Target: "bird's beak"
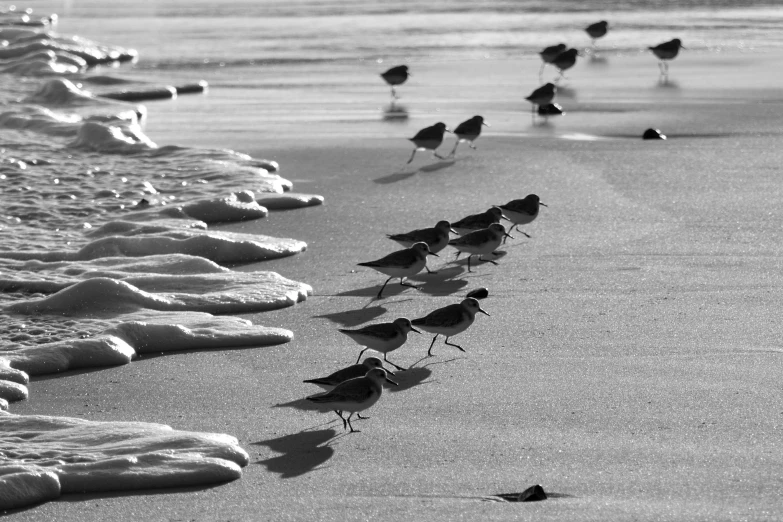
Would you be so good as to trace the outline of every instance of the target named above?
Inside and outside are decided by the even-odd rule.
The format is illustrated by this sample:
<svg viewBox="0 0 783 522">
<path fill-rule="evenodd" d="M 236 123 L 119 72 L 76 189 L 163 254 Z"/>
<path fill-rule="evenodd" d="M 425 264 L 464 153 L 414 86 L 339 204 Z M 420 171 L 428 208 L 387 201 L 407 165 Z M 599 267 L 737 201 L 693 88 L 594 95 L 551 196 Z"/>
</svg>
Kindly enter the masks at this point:
<svg viewBox="0 0 783 522">
<path fill-rule="evenodd" d="M 453 134 L 453 130 L 452 132 L 451 130 L 447 128 L 443 130 L 446 132 L 451 133 Z"/>
<path fill-rule="evenodd" d="M 513 239 L 515 239 L 511 236 L 506 232 L 504 232 L 504 236 L 509 238 Z M 489 315 L 488 313 L 487 315 Z"/>
<path fill-rule="evenodd" d="M 539 205 L 546 207 L 548 207 L 548 205 L 544 204 L 546 203 L 540 202 L 539 201 Z"/>
<path fill-rule="evenodd" d="M 421 331 L 411 326 L 411 331 L 421 334 Z"/>
<path fill-rule="evenodd" d="M 433 252 L 428 252 L 428 255 L 435 256 L 435 257 L 439 257 L 439 255 Z"/>
<path fill-rule="evenodd" d="M 680 48 L 688 50 L 687 49 L 687 48 L 682 45 L 680 45 Z"/>
<path fill-rule="evenodd" d="M 487 127 L 491 127 L 488 123 L 484 122 L 482 122 L 482 125 Z"/>
<path fill-rule="evenodd" d="M 456 231 L 452 228 L 449 229 L 449 230 L 451 233 L 458 234 L 457 231 Z"/>
<path fill-rule="evenodd" d="M 387 377 L 386 376 L 385 380 L 390 383 L 396 386 L 398 386 L 398 383 L 392 380 Z"/>
<path fill-rule="evenodd" d="M 391 371 L 385 368 L 383 368 L 387 373 L 387 374 L 391 375 L 395 375 L 394 372 Z"/>
<path fill-rule="evenodd" d="M 490 314 L 481 308 L 479 307 L 478 311 L 488 316 L 490 316 Z"/>
</svg>

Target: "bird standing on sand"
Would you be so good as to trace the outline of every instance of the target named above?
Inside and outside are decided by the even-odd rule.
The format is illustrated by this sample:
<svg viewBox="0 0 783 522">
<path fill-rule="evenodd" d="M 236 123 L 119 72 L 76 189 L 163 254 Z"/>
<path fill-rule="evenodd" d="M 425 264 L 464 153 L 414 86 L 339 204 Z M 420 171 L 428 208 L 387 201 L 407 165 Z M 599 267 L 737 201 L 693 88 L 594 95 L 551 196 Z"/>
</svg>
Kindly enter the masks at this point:
<svg viewBox="0 0 783 522">
<path fill-rule="evenodd" d="M 551 103 L 555 96 L 557 88 L 555 84 L 550 82 L 536 89 L 527 97 L 525 99 L 531 103 L 531 113 L 535 119 L 535 111 L 537 107 Z"/>
<path fill-rule="evenodd" d="M 476 149 L 475 145 L 473 144 L 474 140 L 478 138 L 481 132 L 483 126 L 489 127 L 482 116 L 477 115 L 459 124 L 453 132 L 457 138 L 455 145 L 449 156 L 454 156 L 458 146 L 463 141 L 467 142 L 472 149 Z"/>
<path fill-rule="evenodd" d="M 384 323 L 369 325 L 359 329 L 354 330 L 346 329 L 339 329 L 340 332 L 347 335 L 360 345 L 365 347 L 360 353 L 356 363 L 367 349 L 371 349 L 384 354 L 384 360 L 399 370 L 405 369 L 387 360 L 387 354 L 401 347 L 407 340 L 407 334 L 412 331 L 418 333 L 422 333 L 413 327 L 410 320 L 406 318 L 399 318 L 390 323 Z"/>
<path fill-rule="evenodd" d="M 527 224 L 535 220 L 539 213 L 539 206 L 548 206 L 541 202 L 539 196 L 535 194 L 528 194 L 525 198 L 521 199 L 512 200 L 505 204 L 498 206 L 510 222 L 514 224 L 514 228 L 529 238 L 532 237 L 519 229 L 518 226 Z"/>
<path fill-rule="evenodd" d="M 376 368 L 367 372 L 365 376 L 351 379 L 343 382 L 330 391 L 307 397 L 307 400 L 335 411 L 343 422 L 344 429 L 350 428 L 350 432 L 357 432 L 360 430 L 354 430 L 350 422 L 352 415 L 368 409 L 378 401 L 382 394 L 384 381 L 398 386 L 396 382 L 388 378 L 386 371 L 380 368 Z M 349 412 L 348 418 L 343 417 L 343 412 Z"/>
<path fill-rule="evenodd" d="M 460 346 L 449 342 L 449 338 L 466 330 L 474 322 L 476 313 L 480 312 L 488 316 L 490 315 L 480 307 L 479 301 L 474 298 L 467 298 L 458 304 L 454 304 L 435 310 L 424 317 L 412 320 L 412 324 L 428 332 L 436 334 L 432 341 L 428 351 L 428 356 L 432 356 L 431 350 L 438 336 L 442 334 L 446 336 L 445 344 L 451 346 L 455 347 L 464 352 L 466 351 Z"/>
<path fill-rule="evenodd" d="M 416 274 L 422 270 L 426 265 L 426 256 L 431 255 L 438 256 L 430 251 L 426 242 L 419 242 L 414 244 L 409 248 L 391 253 L 384 257 L 374 261 L 358 263 L 358 266 L 364 266 L 369 267 L 386 275 L 390 276 L 383 285 L 378 294 L 377 298 L 381 298 L 383 290 L 391 279 L 400 278 L 400 285 L 415 288 L 419 287 L 404 282 L 405 278 Z"/>
<path fill-rule="evenodd" d="M 414 230 L 406 233 L 387 235 L 388 238 L 393 240 L 405 247 L 409 247 L 418 242 L 423 242 L 427 243 L 431 253 L 437 254 L 447 246 L 450 238 L 449 233 L 452 232 L 456 234 L 448 221 L 440 220 L 434 227 Z M 425 265 L 425 268 L 428 273 L 437 273 L 432 271 Z"/>
<path fill-rule="evenodd" d="M 547 64 L 552 64 L 555 58 L 567 49 L 566 44 L 560 43 L 560 44 L 544 48 L 541 52 L 538 53 L 542 60 L 542 65 L 539 71 L 539 78 L 542 82 L 542 76 L 545 68 Z"/>
<path fill-rule="evenodd" d="M 680 49 L 683 48 L 681 40 L 676 38 L 670 41 L 662 43 L 653 47 L 647 47 L 659 60 L 659 68 L 662 76 L 668 76 L 668 64 L 665 60 L 673 60 L 678 54 Z"/>
<path fill-rule="evenodd" d="M 408 139 L 414 143 L 415 147 L 411 156 L 407 163 L 410 164 L 413 160 L 415 153 L 419 150 L 428 150 L 432 151 L 434 156 L 440 159 L 446 159 L 437 154 L 436 150 L 442 143 L 445 132 L 451 132 L 447 127 L 445 123 L 439 122 L 434 125 L 420 130 L 414 137 Z"/>
<path fill-rule="evenodd" d="M 574 66 L 579 52 L 576 48 L 572 48 L 565 51 L 559 55 L 553 60 L 552 64 L 558 69 L 559 73 L 558 79 L 564 78 L 564 72 Z"/>
<path fill-rule="evenodd" d="M 480 260 L 484 260 L 481 256 L 492 253 L 498 248 L 505 237 L 513 237 L 507 234 L 502 224 L 496 223 L 492 223 L 488 228 L 474 231 L 457 238 L 450 241 L 449 245 L 455 247 L 458 251 L 457 257 L 464 252 L 469 254 L 468 261 L 468 272 L 471 272 L 471 256 L 478 255 Z M 497 266 L 498 263 L 492 260 L 488 261 Z"/>
<path fill-rule="evenodd" d="M 401 65 L 399 66 L 393 67 L 381 74 L 380 75 L 391 88 L 391 94 L 394 101 L 399 97 L 396 94 L 395 86 L 403 84 L 407 80 L 410 75 L 407 65 Z"/>
<path fill-rule="evenodd" d="M 330 391 L 336 386 L 349 379 L 364 376 L 370 370 L 376 368 L 383 368 L 383 363 L 378 357 L 367 357 L 362 363 L 358 363 L 341 369 L 325 377 L 306 380 L 302 382 L 315 384 L 326 391 Z"/>
<path fill-rule="evenodd" d="M 588 26 L 584 29 L 591 38 L 592 40 L 592 46 L 595 47 L 596 45 L 596 40 L 606 35 L 608 30 L 608 21 L 599 21 Z"/>
<path fill-rule="evenodd" d="M 474 231 L 488 228 L 491 224 L 500 222 L 504 217 L 501 210 L 496 207 L 492 207 L 482 213 L 470 215 L 452 224 L 452 228 L 459 234 L 462 235 Z"/>
</svg>

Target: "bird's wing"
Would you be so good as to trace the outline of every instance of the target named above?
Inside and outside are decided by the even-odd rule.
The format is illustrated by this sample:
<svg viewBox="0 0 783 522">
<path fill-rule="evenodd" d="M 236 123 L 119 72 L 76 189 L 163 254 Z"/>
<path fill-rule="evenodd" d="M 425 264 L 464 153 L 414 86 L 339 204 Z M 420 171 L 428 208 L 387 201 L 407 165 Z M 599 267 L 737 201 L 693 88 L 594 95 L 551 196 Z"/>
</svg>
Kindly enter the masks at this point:
<svg viewBox="0 0 783 522">
<path fill-rule="evenodd" d="M 363 377 L 351 379 L 340 384 L 331 391 L 325 393 L 307 397 L 307 399 L 317 403 L 344 401 L 359 402 L 368 400 L 373 395 L 374 391 L 367 379 Z"/>
<path fill-rule="evenodd" d="M 349 335 L 353 333 L 358 334 L 365 334 L 385 340 L 394 338 L 397 334 L 397 329 L 395 325 L 390 323 L 382 323 L 380 324 L 371 325 L 355 330 L 341 329 L 338 331 Z"/>
<path fill-rule="evenodd" d="M 412 264 L 416 261 L 416 256 L 408 249 L 394 252 L 384 257 L 374 261 L 361 263 L 358 263 L 359 266 L 366 266 L 370 267 L 381 266 L 379 267 L 388 266 L 408 266 Z"/>
<path fill-rule="evenodd" d="M 435 310 L 423 318 L 423 322 L 417 324 L 423 325 L 428 325 L 444 327 L 454 326 L 462 321 L 462 307 L 458 304 L 454 304 Z M 422 321 L 418 319 L 411 322 L 416 325 L 416 321 Z"/>
</svg>

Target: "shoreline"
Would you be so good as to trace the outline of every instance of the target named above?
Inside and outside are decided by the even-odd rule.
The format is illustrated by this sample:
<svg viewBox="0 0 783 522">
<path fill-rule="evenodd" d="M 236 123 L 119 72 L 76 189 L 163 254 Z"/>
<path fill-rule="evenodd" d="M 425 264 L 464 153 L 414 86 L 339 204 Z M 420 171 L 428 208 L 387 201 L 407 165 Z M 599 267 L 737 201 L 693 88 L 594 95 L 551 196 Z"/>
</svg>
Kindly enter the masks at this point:
<svg viewBox="0 0 783 522">
<path fill-rule="evenodd" d="M 212 488 L 73 495 L 11 515 L 8 519 L 104 520 L 120 511 L 139 518 L 202 516 L 218 518 L 368 516 L 452 519 L 620 520 L 629 516 L 660 520 L 767 518 L 782 507 L 774 485 L 779 476 L 780 350 L 773 312 L 779 305 L 780 195 L 776 123 L 783 112 L 781 96 L 746 89 L 737 81 L 717 85 L 707 103 L 687 89 L 689 60 L 676 61 L 671 71 L 683 94 L 674 107 L 658 106 L 657 90 L 647 91 L 643 114 L 655 116 L 669 141 L 654 143 L 633 139 L 552 139 L 545 131 L 529 130 L 535 137 L 503 131 L 528 117 L 524 100 L 512 101 L 518 109 L 479 138 L 476 151 L 460 149 L 455 164 L 382 183 L 377 181 L 399 172 L 410 151 L 403 138 L 433 117 L 411 101 L 411 117 L 401 126 L 375 121 L 358 125 L 375 129 L 366 142 L 340 147 L 318 135 L 258 154 L 280 162 L 282 175 L 303 191 L 325 195 L 326 204 L 289 213 L 272 212 L 265 221 L 220 226 L 221 230 L 295 237 L 308 243 L 308 250 L 289 259 L 233 268 L 271 270 L 315 288 L 309 300 L 290 309 L 242 316 L 271 327 L 283 326 L 296 332 L 287 345 L 237 350 L 177 353 L 104 370 L 33 379 L 31 400 L 11 405 L 12 412 L 165 423 L 179 429 L 229 433 L 252 455 L 241 480 Z M 277 407 L 314 391 L 299 381 L 355 360 L 356 347 L 335 330 L 345 321 L 379 322 L 401 315 L 415 317 L 456 300 L 478 285 L 491 289 L 482 306 L 491 313 L 457 338 L 467 355 L 440 345 L 424 382 L 400 392 L 385 394 L 356 434 L 344 437 L 333 417 Z M 527 230 L 534 238 L 511 240 L 499 267 L 484 263 L 468 276 L 453 264 L 450 278 L 415 277 L 425 284 L 421 293 L 394 285 L 380 303 L 371 299 L 385 278 L 354 264 L 398 248 L 383 235 L 434 224 L 440 218 L 452 220 L 535 191 L 549 206 Z M 585 87 L 571 112 L 551 126 L 554 133 L 606 137 L 617 124 L 625 131 L 636 125 L 637 112 L 615 114 L 586 110 L 593 104 L 609 106 L 612 100 Z M 528 506 L 479 502 L 485 496 L 524 489 L 534 483 L 570 496 Z M 407 366 L 426 353 L 428 337 L 410 339 L 393 360 Z M 234 149 L 254 155 L 241 144 L 271 145 L 270 136 L 241 138 Z M 476 93 L 458 112 L 470 113 L 481 101 Z M 770 71 L 753 77 L 765 85 L 775 77 Z M 418 154 L 414 166 L 434 164 Z M 720 69 L 721 78 L 734 78 L 733 70 Z M 169 121 L 157 106 L 151 113 Z M 170 142 L 151 131 L 156 143 Z"/>
</svg>

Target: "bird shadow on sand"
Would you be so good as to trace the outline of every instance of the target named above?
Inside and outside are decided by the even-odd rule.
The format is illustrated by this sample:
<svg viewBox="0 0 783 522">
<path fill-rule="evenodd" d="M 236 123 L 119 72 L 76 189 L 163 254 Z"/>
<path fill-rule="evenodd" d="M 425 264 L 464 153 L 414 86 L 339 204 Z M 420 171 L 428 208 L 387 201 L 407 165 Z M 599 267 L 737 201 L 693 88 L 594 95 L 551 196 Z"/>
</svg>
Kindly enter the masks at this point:
<svg viewBox="0 0 783 522">
<path fill-rule="evenodd" d="M 408 165 L 388 175 L 373 179 L 372 182 L 379 184 L 389 184 L 405 180 L 412 177 L 420 172 L 424 172 L 428 173 L 447 168 L 454 165 L 456 163 L 456 159 L 451 156 L 433 163 L 418 167 L 409 167 Z"/>
<path fill-rule="evenodd" d="M 448 363 L 462 358 L 454 358 L 443 361 L 434 361 L 418 367 L 416 366 L 422 362 L 433 358 L 426 356 L 417 361 L 406 370 L 395 372 L 393 379 L 398 383 L 398 386 L 387 386 L 385 389 L 392 393 L 398 393 L 423 384 L 429 384 L 437 381 L 427 380 L 433 373 L 429 367 L 435 365 Z"/>
<path fill-rule="evenodd" d="M 330 428 L 312 431 L 308 430 L 272 439 L 250 443 L 257 446 L 266 446 L 282 455 L 254 462 L 266 467 L 268 471 L 280 474 L 281 478 L 294 478 L 315 470 L 329 460 L 334 455 L 334 449 L 328 445 L 338 438 L 335 430 Z"/>
<path fill-rule="evenodd" d="M 595 54 L 590 54 L 590 55 L 586 63 L 591 66 L 604 66 L 608 65 L 609 61 L 607 57 L 600 54 Z"/>
<path fill-rule="evenodd" d="M 478 256 L 474 256 L 471 260 L 471 265 L 472 271 L 469 273 L 474 276 L 475 268 L 481 265 L 488 264 L 492 261 L 496 262 L 506 256 L 508 252 L 504 250 L 497 250 L 491 254 L 487 254 L 483 256 L 483 259 L 479 259 Z M 468 256 L 465 256 L 451 261 L 448 263 L 457 267 L 464 267 L 464 271 L 467 273 Z"/>
<path fill-rule="evenodd" d="M 462 290 L 468 283 L 462 279 L 454 279 L 465 271 L 461 266 L 447 266 L 443 265 L 434 273 L 421 273 L 409 278 L 414 281 L 423 283 L 421 286 L 421 292 L 430 295 L 448 295 L 456 293 Z"/>
<path fill-rule="evenodd" d="M 668 75 L 660 75 L 654 87 L 655 89 L 677 91 L 681 89 L 679 83 L 673 80 L 669 79 Z"/>
<path fill-rule="evenodd" d="M 409 118 L 409 114 L 407 108 L 403 105 L 392 102 L 383 108 L 383 120 L 389 122 L 405 122 Z"/>
<path fill-rule="evenodd" d="M 557 90 L 557 94 L 558 98 L 576 99 L 578 93 L 576 89 L 574 88 L 563 86 L 558 86 Z"/>
<path fill-rule="evenodd" d="M 313 318 L 323 318 L 338 324 L 349 327 L 358 325 L 376 318 L 387 312 L 386 308 L 382 306 L 368 306 L 372 303 L 369 303 L 364 307 L 357 309 L 316 316 Z"/>
</svg>

